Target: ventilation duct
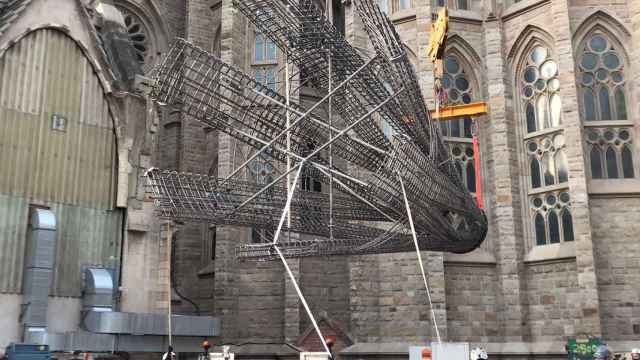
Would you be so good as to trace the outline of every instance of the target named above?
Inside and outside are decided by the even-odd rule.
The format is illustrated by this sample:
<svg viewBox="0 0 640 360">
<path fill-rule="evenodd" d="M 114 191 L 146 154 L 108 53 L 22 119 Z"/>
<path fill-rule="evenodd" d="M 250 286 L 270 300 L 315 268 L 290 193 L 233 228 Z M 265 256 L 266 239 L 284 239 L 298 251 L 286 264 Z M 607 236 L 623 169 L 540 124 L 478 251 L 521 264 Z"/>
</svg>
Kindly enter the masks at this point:
<svg viewBox="0 0 640 360">
<path fill-rule="evenodd" d="M 34 208 L 31 212 L 27 234 L 27 248 L 25 256 L 25 268 L 23 280 L 23 298 L 21 320 L 24 326 L 23 340 L 27 343 L 46 344 L 47 310 L 55 256 L 56 234 L 56 222 L 55 215 L 48 209 Z"/>
<path fill-rule="evenodd" d="M 84 282 L 83 295 L 83 311 L 107 312 L 113 310 L 113 305 L 114 285 L 112 273 L 108 269 L 100 268 L 85 268 L 83 275 Z"/>
</svg>

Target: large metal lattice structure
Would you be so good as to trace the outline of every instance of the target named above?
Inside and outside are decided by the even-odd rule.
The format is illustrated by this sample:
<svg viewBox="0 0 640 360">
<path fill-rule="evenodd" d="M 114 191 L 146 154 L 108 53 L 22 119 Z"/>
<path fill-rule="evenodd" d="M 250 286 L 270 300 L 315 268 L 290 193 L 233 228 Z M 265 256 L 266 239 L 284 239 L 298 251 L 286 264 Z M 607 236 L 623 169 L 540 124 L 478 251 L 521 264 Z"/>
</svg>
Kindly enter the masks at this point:
<svg viewBox="0 0 640 360">
<path fill-rule="evenodd" d="M 152 96 L 157 102 L 180 107 L 184 114 L 236 139 L 256 152 L 224 178 L 151 169 L 148 173 L 148 188 L 157 203 L 160 217 L 225 225 L 240 225 L 269 230 L 274 235 L 273 242 L 238 245 L 237 256 L 243 259 L 266 260 L 278 257 L 399 252 L 416 249 L 461 253 L 471 251 L 480 245 L 488 231 L 486 218 L 462 183 L 444 145 L 436 123 L 430 117 L 414 70 L 392 24 L 371 0 L 359 0 L 354 3 L 376 52 L 367 57 L 349 44 L 311 0 L 238 0 L 233 3 L 260 32 L 270 39 L 285 55 L 284 85 L 274 90 L 255 81 L 253 77 L 183 40 L 176 40 L 162 63 L 154 72 L 155 85 Z M 283 171 L 265 183 L 249 181 L 238 175 L 258 157 L 266 157 Z M 312 87 L 326 95 L 311 107 L 301 107 L 294 83 Z M 315 192 L 299 188 L 302 177 L 311 177 L 324 184 L 325 192 Z M 297 240 L 280 236 L 284 231 L 309 235 Z M 390 126 L 392 135 L 383 130 L 383 124 Z"/>
</svg>

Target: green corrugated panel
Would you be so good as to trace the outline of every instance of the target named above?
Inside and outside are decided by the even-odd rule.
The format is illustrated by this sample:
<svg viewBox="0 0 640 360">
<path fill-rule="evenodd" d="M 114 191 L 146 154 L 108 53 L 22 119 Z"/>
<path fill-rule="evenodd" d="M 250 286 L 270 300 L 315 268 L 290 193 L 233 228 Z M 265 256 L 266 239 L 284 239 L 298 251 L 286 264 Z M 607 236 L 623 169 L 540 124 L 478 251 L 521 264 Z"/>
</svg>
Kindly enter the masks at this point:
<svg viewBox="0 0 640 360">
<path fill-rule="evenodd" d="M 0 61 L 0 159 L 3 165 L 0 174 L 0 193 L 46 202 L 54 202 L 106 210 L 114 208 L 116 185 L 116 143 L 113 122 L 102 87 L 91 65 L 75 42 L 63 33 L 52 29 L 43 29 L 29 34 L 8 50 Z M 67 118 L 66 131 L 53 130 L 51 124 L 54 113 Z"/>
<path fill-rule="evenodd" d="M 120 254 L 120 247 L 122 227 L 122 210 L 109 211 L 71 206 L 55 205 L 52 210 L 56 216 L 58 228 L 56 251 L 56 260 L 53 284 L 53 293 L 57 296 L 80 296 L 80 265 L 88 264 L 117 267 Z"/>
<path fill-rule="evenodd" d="M 123 214 L 123 210 L 102 210 L 57 204 L 51 204 L 51 209 L 56 216 L 57 226 L 56 258 L 54 267 L 53 296 L 80 296 L 80 265 L 87 264 L 117 267 L 119 261 Z M 24 255 L 27 236 L 29 202 L 24 199 L 0 195 L 0 293 L 20 293 L 24 261 Z"/>
<path fill-rule="evenodd" d="M 24 259 L 25 243 L 28 219 L 28 204 L 26 200 L 20 198 L 16 198 L 0 195 L 0 293 L 16 293 L 21 291 L 22 274 L 24 265 Z"/>
<path fill-rule="evenodd" d="M 43 29 L 30 33 L 4 53 L 0 63 L 0 292 L 20 292 L 21 285 L 29 203 L 44 204 L 51 207 L 58 220 L 58 237 L 53 292 L 57 296 L 80 296 L 80 264 L 117 265 L 122 225 L 122 211 L 114 210 L 115 202 L 117 163 L 116 141 L 113 122 L 102 87 L 91 65 L 75 42 L 64 33 L 51 29 Z M 65 131 L 52 130 L 52 114 L 59 114 L 67 119 Z"/>
</svg>

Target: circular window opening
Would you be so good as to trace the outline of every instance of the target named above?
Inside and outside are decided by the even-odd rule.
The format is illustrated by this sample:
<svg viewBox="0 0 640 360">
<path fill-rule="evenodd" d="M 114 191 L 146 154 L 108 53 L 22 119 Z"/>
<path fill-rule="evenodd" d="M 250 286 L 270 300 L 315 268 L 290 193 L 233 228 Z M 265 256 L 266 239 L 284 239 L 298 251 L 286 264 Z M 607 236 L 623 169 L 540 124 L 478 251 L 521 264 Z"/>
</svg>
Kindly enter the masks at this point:
<svg viewBox="0 0 640 360">
<path fill-rule="evenodd" d="M 145 64 L 146 57 L 149 50 L 149 44 L 146 30 L 142 22 L 138 17 L 127 10 L 127 9 L 119 7 L 119 9 L 122 13 L 129 38 L 136 52 L 136 58 L 141 64 Z"/>
</svg>

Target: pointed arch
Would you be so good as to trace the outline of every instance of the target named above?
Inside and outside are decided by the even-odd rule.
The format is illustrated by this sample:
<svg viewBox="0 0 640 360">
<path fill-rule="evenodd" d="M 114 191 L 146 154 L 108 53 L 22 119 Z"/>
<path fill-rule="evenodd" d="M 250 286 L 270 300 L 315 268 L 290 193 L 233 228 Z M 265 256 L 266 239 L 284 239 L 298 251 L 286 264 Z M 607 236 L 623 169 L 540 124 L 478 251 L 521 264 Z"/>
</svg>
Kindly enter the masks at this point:
<svg viewBox="0 0 640 360">
<path fill-rule="evenodd" d="M 508 53 L 507 60 L 512 65 L 512 69 L 517 69 L 519 64 L 525 56 L 521 56 L 527 53 L 532 47 L 539 44 L 543 45 L 552 50 L 553 48 L 554 39 L 552 35 L 540 27 L 533 25 L 527 25 L 513 43 Z"/>
<path fill-rule="evenodd" d="M 150 39 L 150 50 L 149 59 L 154 62 L 148 66 L 154 65 L 156 61 L 159 61 L 159 54 L 164 54 L 168 50 L 170 38 L 168 29 L 166 24 L 162 17 L 158 7 L 153 0 L 146 0 L 137 2 L 124 0 L 114 0 L 113 4 L 120 9 L 124 9 L 134 15 L 140 20 L 147 31 L 147 35 Z"/>
<path fill-rule="evenodd" d="M 452 36 L 448 37 L 445 52 L 447 55 L 451 54 L 456 55 L 464 70 L 465 68 L 468 77 L 471 82 L 471 89 L 476 94 L 476 98 L 483 98 L 483 88 L 481 85 L 481 79 L 480 72 L 482 68 L 482 60 L 472 46 L 458 34 L 453 34 Z"/>
<path fill-rule="evenodd" d="M 463 37 L 458 34 L 453 34 L 447 37 L 446 51 L 452 48 L 456 48 L 462 53 L 472 59 L 474 63 L 480 64 L 482 63 L 482 59 L 475 50 Z"/>
<path fill-rule="evenodd" d="M 598 10 L 586 17 L 574 32 L 573 36 L 574 52 L 578 50 L 586 37 L 595 30 L 599 30 L 610 36 L 614 40 L 618 41 L 618 44 L 624 48 L 619 42 L 621 41 L 628 42 L 631 36 L 631 33 L 628 28 L 613 16 L 602 10 Z M 624 52 L 626 56 L 626 48 Z"/>
<path fill-rule="evenodd" d="M 402 45 L 406 52 L 409 62 L 413 65 L 416 70 L 418 66 L 418 57 L 415 51 L 409 46 L 406 43 L 402 42 Z"/>
<path fill-rule="evenodd" d="M 612 44 L 616 50 L 622 57 L 623 67 L 630 63 L 629 54 L 625 45 L 629 43 L 631 35 L 628 29 L 621 23 L 610 15 L 600 9 L 594 13 L 583 21 L 578 27 L 574 33 L 573 38 L 573 51 L 576 59 L 585 47 L 585 43 L 595 32 L 601 32 Z"/>
</svg>

